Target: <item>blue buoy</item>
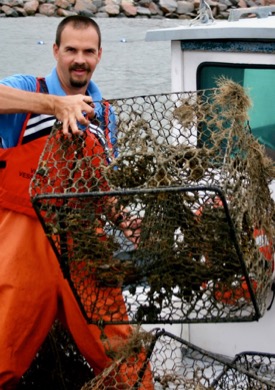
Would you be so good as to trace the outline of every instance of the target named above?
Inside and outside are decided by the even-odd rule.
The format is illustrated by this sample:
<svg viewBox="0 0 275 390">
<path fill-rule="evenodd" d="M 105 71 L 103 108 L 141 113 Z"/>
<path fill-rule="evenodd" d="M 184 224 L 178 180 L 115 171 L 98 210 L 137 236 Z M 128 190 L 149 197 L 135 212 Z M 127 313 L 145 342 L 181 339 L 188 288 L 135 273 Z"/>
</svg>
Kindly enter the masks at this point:
<svg viewBox="0 0 275 390">
<path fill-rule="evenodd" d="M 41 40 L 37 42 L 37 44 L 42 45 L 44 45 L 46 43 L 42 40 Z"/>
<path fill-rule="evenodd" d="M 126 42 L 126 38 L 122 38 L 121 37 L 120 42 L 125 43 Z"/>
</svg>

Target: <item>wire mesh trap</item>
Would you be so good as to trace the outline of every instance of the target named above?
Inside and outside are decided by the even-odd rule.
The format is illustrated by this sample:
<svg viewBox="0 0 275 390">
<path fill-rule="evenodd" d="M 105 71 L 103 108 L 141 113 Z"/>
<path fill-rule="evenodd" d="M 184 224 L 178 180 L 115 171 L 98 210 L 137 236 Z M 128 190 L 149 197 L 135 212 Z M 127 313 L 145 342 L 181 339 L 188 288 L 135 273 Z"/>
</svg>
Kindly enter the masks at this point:
<svg viewBox="0 0 275 390">
<path fill-rule="evenodd" d="M 229 366 L 225 369 L 223 371 L 220 376 L 213 381 L 212 386 L 219 389 L 228 389 L 232 388 L 241 389 L 245 388 L 248 389 L 275 389 L 275 356 L 274 354 L 259 352 L 248 351 L 237 354 L 233 362 L 233 366 Z M 238 379 L 235 382 L 235 387 L 229 387 L 228 378 L 231 378 Z M 237 378 L 234 378 L 236 373 L 239 374 Z M 247 375 L 243 370 L 247 371 Z"/>
<path fill-rule="evenodd" d="M 156 329 L 148 333 L 138 330 L 128 348 L 122 351 L 117 350 L 112 364 L 98 376 L 85 384 L 81 390 L 102 389 L 107 389 L 104 383 L 112 380 L 114 384 L 114 389 L 120 389 L 119 384 L 116 380 L 124 362 L 131 357 L 135 356 L 135 353 L 142 345 L 147 354 L 147 358 L 138 373 L 139 377 L 130 389 L 179 390 L 202 390 L 206 389 L 227 390 L 269 390 L 275 388 L 275 355 L 255 352 L 244 352 L 237 355 L 233 359 L 204 350 L 164 330 Z M 149 376 L 147 370 L 147 382 L 144 377 L 145 368 L 150 371 L 151 385 L 149 385 Z M 126 367 L 123 375 L 128 376 Z M 131 375 L 131 366 L 129 366 L 129 378 Z"/>
<path fill-rule="evenodd" d="M 78 390 L 87 382 L 95 377 L 94 373 L 92 369 L 84 358 L 80 353 L 74 341 L 69 333 L 63 327 L 59 321 L 56 321 L 43 344 L 37 353 L 31 365 L 20 381 L 16 388 L 18 390 L 47 390 L 51 389 L 58 390 Z"/>
<path fill-rule="evenodd" d="M 256 320 L 264 314 L 267 294 L 270 290 L 273 267 L 273 223 L 274 207 L 268 185 L 274 176 L 273 162 L 266 156 L 263 148 L 252 135 L 247 124 L 248 99 L 242 87 L 228 80 L 221 80 L 218 89 L 129 98 L 110 101 L 117 118 L 117 141 L 111 145 L 101 126 L 93 124 L 80 136 L 63 136 L 60 122 L 54 126 L 40 159 L 39 165 L 31 183 L 31 195 L 34 207 L 88 323 L 162 323 L 247 321 Z"/>
</svg>

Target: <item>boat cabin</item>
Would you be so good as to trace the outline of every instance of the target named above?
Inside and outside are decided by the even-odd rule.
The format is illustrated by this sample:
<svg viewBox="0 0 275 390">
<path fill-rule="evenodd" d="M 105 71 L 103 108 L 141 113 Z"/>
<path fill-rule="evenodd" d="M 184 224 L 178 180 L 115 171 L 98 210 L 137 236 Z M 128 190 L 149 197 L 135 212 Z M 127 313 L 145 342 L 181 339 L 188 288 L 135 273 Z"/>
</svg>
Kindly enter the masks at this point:
<svg viewBox="0 0 275 390">
<path fill-rule="evenodd" d="M 264 7 L 244 9 L 232 9 L 228 21 L 215 21 L 211 18 L 207 18 L 207 23 L 196 21 L 178 27 L 147 31 L 146 36 L 146 41 L 171 41 L 171 87 L 173 92 L 184 91 L 192 91 L 216 87 L 216 80 L 222 75 L 241 84 L 247 91 L 252 101 L 252 106 L 249 113 L 250 121 L 250 126 L 254 135 L 265 145 L 269 155 L 275 158 L 275 119 L 273 103 L 275 99 L 275 17 L 269 16 L 275 11 L 274 7 Z M 243 18 L 248 13 L 255 13 L 258 18 Z M 204 17 L 200 18 L 205 21 Z"/>
</svg>

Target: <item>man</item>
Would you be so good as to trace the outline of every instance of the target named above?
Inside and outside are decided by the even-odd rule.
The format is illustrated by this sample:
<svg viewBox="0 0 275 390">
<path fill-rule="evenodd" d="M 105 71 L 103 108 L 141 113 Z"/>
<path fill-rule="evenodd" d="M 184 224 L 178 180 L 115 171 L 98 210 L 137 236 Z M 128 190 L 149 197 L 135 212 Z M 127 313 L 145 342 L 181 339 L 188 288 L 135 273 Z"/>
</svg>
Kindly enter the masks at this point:
<svg viewBox="0 0 275 390">
<path fill-rule="evenodd" d="M 0 81 L 0 136 L 2 147 L 0 151 L 0 249 L 1 253 L 0 272 L 0 390 L 14 389 L 21 377 L 28 368 L 56 318 L 59 318 L 71 333 L 80 351 L 98 374 L 110 363 L 100 337 L 100 330 L 94 325 L 87 325 L 67 282 L 63 277 L 56 258 L 39 222 L 35 216 L 30 203 L 28 192 L 29 183 L 50 130 L 56 118 L 63 123 L 63 133 L 68 136 L 70 132 L 81 135 L 80 125 L 88 126 L 90 118 L 103 116 L 99 105 L 94 103 L 102 98 L 99 90 L 91 78 L 102 55 L 100 28 L 93 20 L 82 16 L 71 16 L 62 20 L 57 29 L 53 51 L 57 64 L 52 73 L 41 81 L 32 76 L 15 75 Z M 103 329 L 108 338 L 119 337 L 127 339 L 132 329 L 126 325 L 110 325 Z M 122 373 L 121 380 L 123 388 L 132 388 L 136 375 L 131 379 Z M 150 372 L 144 376 L 144 389 L 151 389 Z M 128 224 L 125 220 L 121 227 L 128 228 Z M 141 361 L 133 369 L 137 371 Z"/>
</svg>

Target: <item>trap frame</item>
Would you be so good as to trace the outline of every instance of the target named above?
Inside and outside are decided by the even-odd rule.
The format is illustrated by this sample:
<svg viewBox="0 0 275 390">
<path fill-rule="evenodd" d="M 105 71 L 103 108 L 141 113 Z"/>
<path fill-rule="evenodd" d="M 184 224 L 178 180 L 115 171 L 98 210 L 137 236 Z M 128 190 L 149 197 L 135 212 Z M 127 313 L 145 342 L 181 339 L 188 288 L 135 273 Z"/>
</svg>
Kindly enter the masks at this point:
<svg viewBox="0 0 275 390">
<path fill-rule="evenodd" d="M 249 101 L 242 87 L 228 80 L 222 80 L 218 88 L 213 90 L 155 95 L 114 100 L 110 102 L 117 116 L 117 136 L 115 145 L 108 144 L 100 124 L 94 124 L 81 136 L 64 137 L 61 130 L 62 124 L 56 123 L 45 147 L 30 188 L 33 205 L 85 317 L 89 323 L 155 323 L 181 323 L 254 321 L 263 315 L 272 279 L 273 261 L 273 220 L 274 208 L 268 185 L 274 176 L 273 162 L 267 158 L 263 148 L 252 135 L 247 125 L 247 113 Z"/>
<path fill-rule="evenodd" d="M 266 389 L 270 390 L 275 388 L 275 354 L 251 351 L 245 351 L 236 355 L 233 361 L 233 367 L 227 367 L 212 383 L 212 387 L 221 389 L 238 388 L 243 388 L 242 385 L 249 389 Z M 234 385 L 236 387 L 229 387 L 226 383 L 228 378 L 232 375 L 231 371 L 234 377 L 236 372 L 240 373 L 237 381 Z M 241 373 L 243 369 L 248 372 L 248 376 L 243 372 Z M 251 372 L 253 376 L 250 375 Z"/>
<path fill-rule="evenodd" d="M 275 388 L 275 355 L 261 352 L 242 352 L 237 355 L 233 359 L 225 356 L 216 354 L 201 348 L 163 329 L 155 329 L 148 333 L 139 329 L 133 337 L 134 341 L 130 341 L 131 347 L 127 351 L 127 358 L 134 356 L 138 346 L 142 344 L 147 354 L 147 359 L 138 374 L 139 378 L 131 389 L 147 389 L 142 380 L 145 367 L 150 367 L 153 386 L 154 390 L 165 390 L 169 389 L 178 390 L 203 390 L 207 389 L 214 390 L 234 390 L 239 389 L 270 390 Z M 115 378 L 126 358 L 125 351 L 117 351 L 112 365 L 95 378 L 85 384 L 81 390 L 89 390 L 97 388 L 103 389 L 106 388 L 104 384 L 108 379 Z M 139 340 L 137 344 L 135 340 Z"/>
</svg>

